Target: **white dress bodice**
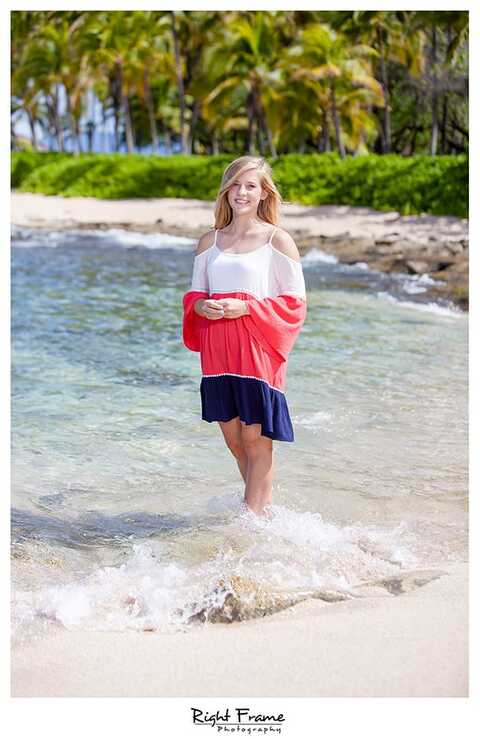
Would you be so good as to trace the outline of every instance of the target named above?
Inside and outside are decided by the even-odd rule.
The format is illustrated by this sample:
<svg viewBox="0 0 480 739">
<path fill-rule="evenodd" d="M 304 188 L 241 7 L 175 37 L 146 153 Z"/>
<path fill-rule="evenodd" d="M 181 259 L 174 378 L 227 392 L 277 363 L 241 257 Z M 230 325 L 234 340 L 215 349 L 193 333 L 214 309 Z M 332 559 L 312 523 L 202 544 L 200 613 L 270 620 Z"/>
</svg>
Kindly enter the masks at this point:
<svg viewBox="0 0 480 739">
<path fill-rule="evenodd" d="M 273 247 L 271 240 L 255 250 L 241 254 L 225 253 L 216 246 L 216 237 L 214 244 L 194 258 L 191 290 L 206 292 L 210 295 L 217 293 L 242 292 L 248 293 L 259 299 L 288 294 L 306 299 L 305 283 L 301 262 L 294 260 Z"/>
</svg>

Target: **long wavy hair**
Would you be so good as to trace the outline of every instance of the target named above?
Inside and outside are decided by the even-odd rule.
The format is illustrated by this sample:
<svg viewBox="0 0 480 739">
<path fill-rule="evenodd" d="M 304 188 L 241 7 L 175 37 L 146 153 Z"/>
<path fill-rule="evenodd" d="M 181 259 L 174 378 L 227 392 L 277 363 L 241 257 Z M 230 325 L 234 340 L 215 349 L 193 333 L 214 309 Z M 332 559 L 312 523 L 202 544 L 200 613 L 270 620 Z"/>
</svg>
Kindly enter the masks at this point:
<svg viewBox="0 0 480 739">
<path fill-rule="evenodd" d="M 259 172 L 261 188 L 267 192 L 267 197 L 259 202 L 257 212 L 258 217 L 262 220 L 273 225 L 278 225 L 279 207 L 282 201 L 281 196 L 273 180 L 271 167 L 263 157 L 246 155 L 238 158 L 231 162 L 224 171 L 219 191 L 217 195 L 215 209 L 215 228 L 220 229 L 229 224 L 233 217 L 233 212 L 228 200 L 228 191 L 236 179 L 247 170 L 254 169 Z"/>
</svg>

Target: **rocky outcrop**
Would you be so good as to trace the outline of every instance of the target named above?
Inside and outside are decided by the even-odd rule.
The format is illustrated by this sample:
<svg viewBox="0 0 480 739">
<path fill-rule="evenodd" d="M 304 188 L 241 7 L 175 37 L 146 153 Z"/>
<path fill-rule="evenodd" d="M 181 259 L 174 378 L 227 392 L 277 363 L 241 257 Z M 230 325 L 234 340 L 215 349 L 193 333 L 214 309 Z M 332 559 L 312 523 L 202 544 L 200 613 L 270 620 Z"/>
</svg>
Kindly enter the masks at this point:
<svg viewBox="0 0 480 739">
<path fill-rule="evenodd" d="M 395 576 L 359 584 L 345 592 L 327 587 L 300 591 L 284 592 L 269 585 L 260 583 L 251 578 L 233 574 L 219 580 L 211 590 L 207 592 L 201 600 L 188 603 L 184 608 L 177 609 L 176 617 L 188 624 L 203 623 L 230 623 L 264 617 L 291 607 L 309 599 L 315 599 L 330 603 L 373 596 L 384 597 L 408 593 L 448 573 L 441 570 L 418 570 L 409 572 L 402 572 Z"/>
<path fill-rule="evenodd" d="M 372 269 L 387 273 L 396 272 L 421 275 L 426 274 L 443 284 L 436 284 L 428 287 L 425 296 L 434 300 L 440 298 L 451 301 L 464 310 L 468 310 L 469 264 L 469 256 L 468 241 L 463 238 L 437 239 L 431 235 L 427 241 L 402 238 L 399 234 L 394 233 L 385 235 L 380 238 L 352 238 L 347 234 L 331 237 L 307 236 L 300 232 L 293 234 L 302 255 L 314 246 L 336 256 L 340 262 L 351 264 L 364 261 Z"/>
<path fill-rule="evenodd" d="M 183 609 L 178 609 L 176 613 L 177 617 L 186 619 L 186 623 L 229 623 L 263 617 L 293 606 L 309 598 L 316 598 L 329 602 L 333 602 L 345 600 L 352 596 L 326 588 L 322 590 L 288 593 L 283 592 L 259 583 L 250 578 L 231 574 L 228 578 L 220 579 L 211 592 L 206 593 L 204 598 L 199 602 L 191 602 Z"/>
</svg>

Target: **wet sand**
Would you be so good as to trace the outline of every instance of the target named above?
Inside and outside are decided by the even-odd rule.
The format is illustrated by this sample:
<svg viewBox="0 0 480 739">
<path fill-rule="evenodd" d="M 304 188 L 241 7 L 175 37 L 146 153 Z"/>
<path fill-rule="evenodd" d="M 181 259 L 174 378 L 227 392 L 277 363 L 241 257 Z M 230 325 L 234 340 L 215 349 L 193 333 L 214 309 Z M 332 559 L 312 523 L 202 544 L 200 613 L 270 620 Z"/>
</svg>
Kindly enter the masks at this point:
<svg viewBox="0 0 480 739">
<path fill-rule="evenodd" d="M 85 632 L 57 630 L 55 635 L 25 647 L 13 649 L 12 694 L 16 697 L 188 697 L 192 696 L 311 697 L 468 697 L 468 566 L 462 562 L 437 565 L 446 574 L 410 592 L 400 595 L 381 595 L 335 603 L 308 600 L 268 617 L 226 625 L 208 624 L 189 631 L 169 634 L 122 632 Z"/>
</svg>

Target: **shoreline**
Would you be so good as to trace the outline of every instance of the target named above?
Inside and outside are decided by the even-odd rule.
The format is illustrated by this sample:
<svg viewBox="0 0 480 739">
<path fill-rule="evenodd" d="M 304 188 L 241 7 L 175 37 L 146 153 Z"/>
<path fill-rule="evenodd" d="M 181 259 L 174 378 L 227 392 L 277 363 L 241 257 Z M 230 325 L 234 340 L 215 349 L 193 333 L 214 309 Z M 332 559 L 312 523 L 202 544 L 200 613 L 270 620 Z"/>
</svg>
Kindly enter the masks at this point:
<svg viewBox="0 0 480 739">
<path fill-rule="evenodd" d="M 427 274 L 443 283 L 429 286 L 423 295 L 431 300 L 450 301 L 466 312 L 469 304 L 468 256 L 469 234 L 468 220 L 449 216 L 416 215 L 403 217 L 394 212 L 383 212 L 352 206 L 312 206 L 287 203 L 282 205 L 279 225 L 289 231 L 295 240 L 302 256 L 313 245 L 338 258 L 339 262 L 350 264 L 363 261 L 372 269 L 387 273 L 391 272 L 418 275 Z M 90 229 L 105 229 L 116 228 L 144 233 L 160 233 L 197 239 L 214 225 L 214 202 L 179 198 L 124 200 L 98 200 L 94 198 L 70 198 L 15 192 L 11 193 L 11 225 L 51 230 Z"/>
<path fill-rule="evenodd" d="M 215 624 L 178 633 L 106 632 L 63 631 L 23 647 L 14 647 L 12 655 L 12 697 L 241 697 L 468 697 L 468 564 L 463 562 L 436 564 L 442 573 L 440 577 L 401 595 L 372 594 L 367 597 L 335 603 L 307 600 L 270 616 L 227 625 Z"/>
<path fill-rule="evenodd" d="M 263 617 L 226 624 L 219 623 L 155 631 L 86 631 L 67 629 L 44 616 L 42 638 L 12 645 L 12 697 L 241 697 L 468 697 L 468 563 L 463 561 L 430 563 L 413 577 L 408 569 L 391 579 L 358 587 L 358 597 L 337 602 L 313 597 Z M 118 202 L 12 195 L 12 222 L 17 225 L 48 229 L 112 228 L 195 237 L 212 226 L 213 204 L 190 200 L 134 201 Z M 455 219 L 398 220 L 366 209 L 337 208 L 323 209 L 287 205 L 281 223 L 295 238 L 302 253 L 313 245 L 327 250 L 323 243 L 337 244 L 339 260 L 367 261 L 364 256 L 351 253 L 353 242 L 373 240 L 378 248 L 389 249 L 388 237 L 401 232 L 402 239 L 427 245 L 433 229 L 439 238 L 468 255 L 468 248 L 462 245 L 467 224 Z M 107 629 L 109 622 L 101 611 L 91 623 Z M 394 259 L 389 251 L 383 257 Z"/>
</svg>

